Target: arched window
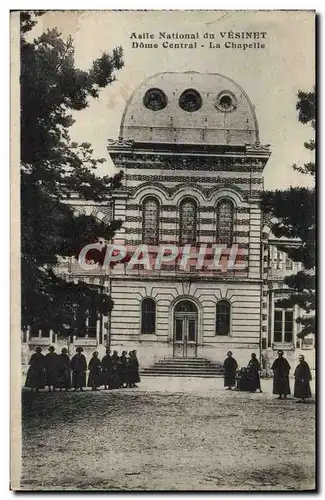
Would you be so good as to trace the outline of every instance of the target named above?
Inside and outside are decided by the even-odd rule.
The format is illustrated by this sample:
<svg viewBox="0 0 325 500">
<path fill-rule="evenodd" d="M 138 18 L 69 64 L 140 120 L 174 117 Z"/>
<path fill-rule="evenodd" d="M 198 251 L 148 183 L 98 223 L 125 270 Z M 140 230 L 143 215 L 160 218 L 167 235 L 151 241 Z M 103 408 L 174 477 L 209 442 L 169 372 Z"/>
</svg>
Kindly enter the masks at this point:
<svg viewBox="0 0 325 500">
<path fill-rule="evenodd" d="M 227 200 L 222 200 L 217 204 L 216 213 L 216 243 L 221 244 L 231 245 L 233 240 L 233 227 L 234 211 L 234 207 L 232 202 Z"/>
<path fill-rule="evenodd" d="M 141 310 L 141 334 L 150 334 L 155 332 L 156 326 L 155 328 L 156 318 L 156 304 L 154 300 L 150 298 L 146 298 L 142 301 Z"/>
<path fill-rule="evenodd" d="M 142 242 L 151 245 L 159 245 L 159 203 L 155 198 L 149 197 L 144 200 L 143 205 L 143 219 L 142 238 Z"/>
<path fill-rule="evenodd" d="M 196 244 L 197 232 L 197 206 L 196 202 L 192 199 L 186 198 L 181 202 L 180 207 L 180 220 L 179 243 L 180 245 L 191 244 Z"/>
<path fill-rule="evenodd" d="M 228 301 L 224 300 L 219 300 L 216 306 L 216 335 L 229 335 L 230 331 L 230 304 Z"/>
<path fill-rule="evenodd" d="M 178 303 L 175 307 L 174 312 L 177 313 L 188 313 L 186 312 L 192 313 L 196 313 L 197 315 L 197 309 L 196 305 L 192 302 L 188 300 L 182 300 L 182 301 Z"/>
</svg>

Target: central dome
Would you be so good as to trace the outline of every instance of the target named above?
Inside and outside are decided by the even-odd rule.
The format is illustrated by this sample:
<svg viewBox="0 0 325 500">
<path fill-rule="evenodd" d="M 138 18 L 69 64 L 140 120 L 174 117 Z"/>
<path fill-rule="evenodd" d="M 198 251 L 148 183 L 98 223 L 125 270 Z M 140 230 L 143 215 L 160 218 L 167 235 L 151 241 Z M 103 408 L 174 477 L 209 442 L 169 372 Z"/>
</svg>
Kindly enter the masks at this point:
<svg viewBox="0 0 325 500">
<path fill-rule="evenodd" d="M 246 93 L 234 80 L 220 74 L 189 72 L 181 73 L 167 72 L 153 75 L 142 82 L 133 93 L 126 104 L 121 123 L 120 136 L 123 140 L 132 140 L 136 143 L 165 144 L 218 145 L 227 145 L 242 146 L 246 144 L 254 144 L 259 141 L 259 132 L 254 107 Z"/>
</svg>

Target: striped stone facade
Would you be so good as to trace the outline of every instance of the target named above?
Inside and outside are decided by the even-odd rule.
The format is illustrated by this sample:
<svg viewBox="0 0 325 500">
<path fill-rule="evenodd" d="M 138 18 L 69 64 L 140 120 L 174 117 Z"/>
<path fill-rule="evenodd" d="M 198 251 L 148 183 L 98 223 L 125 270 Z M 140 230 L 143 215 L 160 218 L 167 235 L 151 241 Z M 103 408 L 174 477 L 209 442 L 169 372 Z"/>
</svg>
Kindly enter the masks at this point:
<svg viewBox="0 0 325 500">
<path fill-rule="evenodd" d="M 228 200 L 234 206 L 232 243 L 239 248 L 241 269 L 217 270 L 207 274 L 192 267 L 184 272 L 177 264 L 149 272 L 142 268 L 129 272 L 125 266 L 112 270 L 98 268 L 88 272 L 70 259 L 60 265 L 58 271 L 72 280 L 82 279 L 111 295 L 114 301 L 111 317 L 97 317 L 92 334 L 73 338 L 69 348 L 82 344 L 88 356 L 96 348 L 102 356 L 109 338 L 112 351 L 137 349 L 142 367 L 149 366 L 158 359 L 175 356 L 204 357 L 221 363 L 229 349 L 233 352 L 240 365 L 246 365 L 253 351 L 261 360 L 263 355 L 272 361 L 278 348 L 286 349 L 286 356 L 294 361 L 302 346 L 297 340 L 298 326 L 294 320 L 299 314 L 299 310 L 293 310 L 292 337 L 288 333 L 288 322 L 283 324 L 284 333 L 280 341 L 275 342 L 274 312 L 277 298 L 286 294 L 283 277 L 296 270 L 283 253 L 277 251 L 274 239 L 266 232 L 259 203 L 263 185 L 263 170 L 270 155 L 269 146 L 260 145 L 255 111 L 244 91 L 234 84 L 228 94 L 236 96 L 236 108 L 233 115 L 215 118 L 216 108 L 205 109 L 204 96 L 208 103 L 215 102 L 210 90 L 204 94 L 204 77 L 188 74 L 170 77 L 175 87 L 168 88 L 168 74 L 164 74 L 156 80 L 166 93 L 168 103 L 165 115 L 144 109 L 143 92 L 155 83 L 146 83 L 143 91 L 139 88 L 131 98 L 123 115 L 119 140 L 109 142 L 109 153 L 117 169 L 124 171 L 123 186 L 105 203 L 95 204 L 72 198 L 69 202 L 75 205 L 76 212 L 91 214 L 108 223 L 112 218 L 121 220 L 122 224 L 111 243 L 135 247 L 143 242 L 143 204 L 147 197 L 153 197 L 159 205 L 158 244 L 178 245 L 180 236 L 180 206 L 183 199 L 193 199 L 196 204 L 197 246 L 215 244 L 217 227 L 216 208 L 220 200 Z M 202 109 L 196 113 L 186 113 L 174 108 L 168 109 L 182 88 L 190 85 L 199 84 L 203 102 Z M 38 344 L 45 346 L 54 342 L 58 347 L 65 342 L 59 335 L 26 332 L 22 351 L 27 355 Z M 216 328 L 217 305 L 221 301 L 228 304 L 230 315 L 230 326 L 227 335 L 219 335 Z M 151 298 L 155 305 L 154 329 L 149 334 L 142 331 L 142 312 L 143 300 Z M 183 300 L 192 303 L 192 312 L 184 313 L 184 322 L 187 326 L 185 340 L 179 341 L 177 330 L 177 308 Z M 222 94 L 226 80 L 218 76 L 215 81 Z M 250 140 L 246 142 L 248 123 Z M 308 360 L 313 367 L 313 361 L 307 353 Z M 213 130 L 218 142 L 213 141 Z M 213 82 L 209 75 L 210 88 Z M 276 339 L 281 336 L 277 330 Z M 189 326 L 192 320 L 193 331 Z"/>
</svg>

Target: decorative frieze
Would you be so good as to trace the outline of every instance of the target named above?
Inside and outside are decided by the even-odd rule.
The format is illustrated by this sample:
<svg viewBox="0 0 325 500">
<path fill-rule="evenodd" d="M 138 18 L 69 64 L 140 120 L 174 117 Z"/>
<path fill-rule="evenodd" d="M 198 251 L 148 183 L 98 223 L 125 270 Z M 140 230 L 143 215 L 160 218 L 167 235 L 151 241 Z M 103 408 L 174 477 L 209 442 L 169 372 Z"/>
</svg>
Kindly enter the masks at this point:
<svg viewBox="0 0 325 500">
<path fill-rule="evenodd" d="M 153 169 L 188 170 L 216 171 L 231 171 L 258 172 L 262 171 L 268 158 L 256 158 L 252 156 L 233 156 L 198 153 L 195 155 L 172 153 L 174 154 L 149 154 L 139 153 L 133 150 L 131 154 L 124 154 L 121 152 L 114 154 L 114 161 L 116 165 L 123 168 L 144 170 L 142 169 Z M 132 141 L 124 141 L 111 141 L 111 145 L 116 145 L 111 149 L 132 149 Z"/>
<path fill-rule="evenodd" d="M 211 218 L 198 218 L 198 223 L 201 225 L 215 225 L 216 221 L 215 220 L 215 209 L 211 207 Z M 178 224 L 179 220 L 179 217 L 160 217 L 159 219 L 160 223 Z M 142 216 L 126 215 L 125 220 L 127 222 L 133 222 L 142 223 L 143 219 Z M 249 219 L 234 219 L 234 226 L 241 225 L 249 225 Z"/>
<path fill-rule="evenodd" d="M 165 193 L 168 197 L 172 197 L 175 192 L 180 191 L 184 188 L 194 187 L 202 193 L 204 197 L 209 198 L 211 194 L 215 192 L 217 186 L 213 180 L 214 185 L 212 187 L 204 188 L 195 182 L 178 184 L 176 186 L 170 187 L 165 186 L 163 183 L 155 183 L 155 186 Z M 224 187 L 232 188 L 238 192 L 238 187 L 234 185 L 229 181 L 233 180 L 228 179 L 229 182 L 225 183 L 224 182 L 220 184 L 220 190 Z M 249 185 L 247 189 L 241 188 L 240 193 L 246 197 L 251 193 L 254 183 Z M 132 196 L 139 189 L 139 185 L 137 186 L 128 186 L 124 189 Z M 154 187 L 154 184 L 148 183 L 145 187 L 149 190 L 147 191 L 150 192 L 150 187 Z M 257 186 L 255 189 L 258 196 L 261 189 L 257 184 Z M 212 183 L 211 179 L 209 182 Z M 187 180 L 186 178 L 182 180 Z"/>
<path fill-rule="evenodd" d="M 246 184 L 250 185 L 252 184 L 261 185 L 263 181 L 260 177 L 256 178 L 236 177 L 226 178 L 222 176 L 218 176 L 214 178 L 207 176 L 198 177 L 194 176 L 188 176 L 166 175 L 162 175 L 156 176 L 155 174 L 154 178 L 156 182 L 166 183 L 167 182 L 173 182 L 184 183 L 185 180 L 187 184 L 193 183 L 195 185 L 199 183 L 209 183 L 227 185 L 242 184 Z M 125 174 L 125 181 L 131 181 L 148 182 L 153 180 L 153 176 L 149 175 L 141 174 Z"/>
<path fill-rule="evenodd" d="M 128 234 L 135 234 L 142 235 L 142 228 L 125 227 L 125 233 Z M 215 230 L 205 230 L 201 229 L 203 230 L 198 231 L 198 236 L 208 236 L 215 235 Z M 234 238 L 239 237 L 249 237 L 249 232 L 247 231 L 234 231 L 233 234 Z M 174 229 L 164 229 L 163 233 L 167 235 L 172 235 L 176 234 L 176 228 Z"/>
<path fill-rule="evenodd" d="M 168 212 L 176 212 L 177 210 L 177 206 L 175 205 L 167 205 L 164 204 L 160 206 L 160 209 L 163 213 L 163 211 Z M 127 206 L 127 210 L 130 211 L 138 211 L 142 210 L 142 206 L 143 205 L 139 204 L 128 203 Z M 200 213 L 214 212 L 216 208 L 212 205 L 210 206 L 200 206 Z M 236 207 L 236 213 L 239 214 L 248 214 L 250 213 L 250 209 L 245 207 Z M 245 222 L 246 224 L 246 219 Z"/>
</svg>

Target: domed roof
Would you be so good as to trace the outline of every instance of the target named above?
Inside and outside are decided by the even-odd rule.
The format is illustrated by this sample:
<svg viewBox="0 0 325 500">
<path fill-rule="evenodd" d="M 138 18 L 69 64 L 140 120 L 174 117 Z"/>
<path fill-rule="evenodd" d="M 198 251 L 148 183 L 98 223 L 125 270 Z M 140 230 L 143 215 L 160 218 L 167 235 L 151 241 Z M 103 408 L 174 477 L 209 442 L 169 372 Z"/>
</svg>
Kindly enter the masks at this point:
<svg viewBox="0 0 325 500">
<path fill-rule="evenodd" d="M 246 93 L 239 84 L 230 78 L 219 74 L 190 72 L 180 73 L 167 72 L 155 74 L 143 81 L 132 94 L 127 103 L 122 118 L 120 130 L 120 137 L 124 140 L 132 140 L 137 143 L 212 145 L 228 145 L 241 146 L 259 142 L 259 132 L 254 107 Z"/>
</svg>

